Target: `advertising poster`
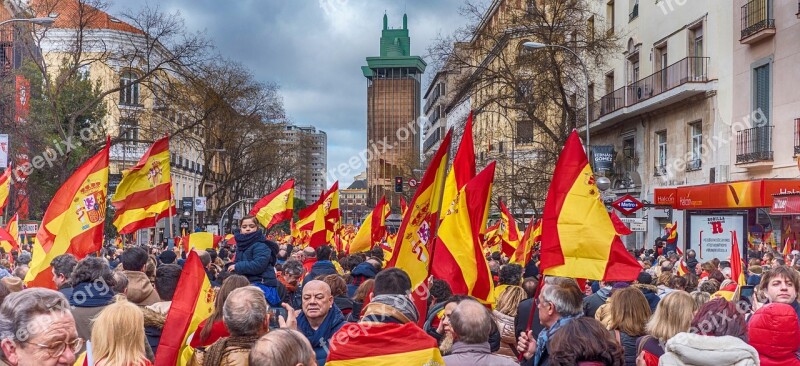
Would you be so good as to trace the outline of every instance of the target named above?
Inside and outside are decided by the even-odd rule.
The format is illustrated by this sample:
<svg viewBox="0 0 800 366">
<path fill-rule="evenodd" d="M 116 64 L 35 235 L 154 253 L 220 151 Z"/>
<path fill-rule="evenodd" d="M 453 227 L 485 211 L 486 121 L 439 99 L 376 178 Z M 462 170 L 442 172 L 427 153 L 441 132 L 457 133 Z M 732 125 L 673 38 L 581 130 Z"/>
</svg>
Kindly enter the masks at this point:
<svg viewBox="0 0 800 366">
<path fill-rule="evenodd" d="M 689 211 L 687 216 L 688 228 L 687 248 L 694 249 L 697 253 L 697 259 L 702 262 L 717 258 L 723 261 L 729 260 L 731 256 L 733 232 L 736 232 L 741 257 L 746 259 L 747 237 L 746 227 L 747 217 L 746 211 Z"/>
</svg>

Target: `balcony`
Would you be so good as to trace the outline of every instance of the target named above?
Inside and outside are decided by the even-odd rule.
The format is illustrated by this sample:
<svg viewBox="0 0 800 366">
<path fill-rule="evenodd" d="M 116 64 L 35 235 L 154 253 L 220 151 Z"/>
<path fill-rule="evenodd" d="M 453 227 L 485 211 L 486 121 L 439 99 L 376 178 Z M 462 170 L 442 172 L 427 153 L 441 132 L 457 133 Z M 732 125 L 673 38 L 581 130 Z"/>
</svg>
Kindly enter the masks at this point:
<svg viewBox="0 0 800 366">
<path fill-rule="evenodd" d="M 768 125 L 769 126 L 756 127 L 739 131 L 737 134 L 736 159 L 736 164 L 743 164 L 763 162 L 770 162 L 773 160 L 772 139 L 772 134 L 774 126 Z"/>
<path fill-rule="evenodd" d="M 794 154 L 796 155 L 800 155 L 800 118 L 796 118 L 794 122 L 795 123 L 794 136 Z"/>
<path fill-rule="evenodd" d="M 741 7 L 741 32 L 740 43 L 745 44 L 752 44 L 774 35 L 776 31 L 775 26 L 775 20 L 773 17 L 773 11 L 772 0 L 753 0 Z"/>
<path fill-rule="evenodd" d="M 678 61 L 667 67 L 635 82 L 609 93 L 596 102 L 593 108 L 592 120 L 598 124 L 611 123 L 646 112 L 660 108 L 698 94 L 704 93 L 712 88 L 700 84 L 708 83 L 709 79 L 708 74 L 709 57 L 688 57 Z"/>
</svg>

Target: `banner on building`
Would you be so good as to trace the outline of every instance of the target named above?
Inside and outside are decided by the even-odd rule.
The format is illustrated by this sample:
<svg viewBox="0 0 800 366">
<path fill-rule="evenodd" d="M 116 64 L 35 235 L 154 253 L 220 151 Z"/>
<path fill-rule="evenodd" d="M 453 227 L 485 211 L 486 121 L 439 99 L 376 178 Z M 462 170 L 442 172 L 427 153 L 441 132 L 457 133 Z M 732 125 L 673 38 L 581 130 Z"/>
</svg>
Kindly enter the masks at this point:
<svg viewBox="0 0 800 366">
<path fill-rule="evenodd" d="M 613 171 L 614 165 L 614 160 L 616 153 L 613 145 L 603 145 L 599 146 L 591 146 L 591 158 L 592 166 L 595 172 L 604 171 L 609 172 Z"/>
<path fill-rule="evenodd" d="M 194 200 L 194 208 L 196 212 L 205 212 L 206 210 L 206 204 L 207 200 L 206 197 L 195 197 Z"/>
<path fill-rule="evenodd" d="M 698 256 L 698 260 L 702 262 L 711 260 L 715 258 L 726 262 L 731 257 L 732 237 L 731 232 L 736 231 L 739 243 L 747 243 L 747 212 L 743 211 L 723 210 L 715 211 L 687 211 L 688 234 L 687 247 L 695 250 Z M 740 250 L 744 249 L 748 245 L 740 246 Z M 742 259 L 746 257 L 741 252 Z"/>
</svg>

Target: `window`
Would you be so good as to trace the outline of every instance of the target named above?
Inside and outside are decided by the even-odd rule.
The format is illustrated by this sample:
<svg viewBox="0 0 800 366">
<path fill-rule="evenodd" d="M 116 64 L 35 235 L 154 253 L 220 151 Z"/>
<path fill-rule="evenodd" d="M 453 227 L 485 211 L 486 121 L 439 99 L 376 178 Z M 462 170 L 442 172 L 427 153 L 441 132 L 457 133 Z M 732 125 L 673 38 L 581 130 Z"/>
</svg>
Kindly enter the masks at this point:
<svg viewBox="0 0 800 366">
<path fill-rule="evenodd" d="M 126 105 L 135 106 L 139 105 L 139 83 L 134 81 L 139 77 L 134 73 L 129 71 L 122 74 L 120 78 L 120 99 L 119 103 L 122 105 Z"/>
<path fill-rule="evenodd" d="M 689 33 L 690 38 L 689 41 L 689 55 L 694 58 L 690 64 L 691 69 L 689 74 L 697 80 L 706 75 L 705 64 L 702 58 L 704 55 L 703 28 L 701 24 L 691 29 Z"/>
<path fill-rule="evenodd" d="M 690 160 L 686 170 L 695 170 L 700 169 L 702 156 L 702 122 L 698 121 L 689 125 L 690 135 L 690 145 L 691 149 L 690 154 Z"/>
<path fill-rule="evenodd" d="M 667 134 L 666 130 L 662 131 L 656 132 L 656 142 L 657 146 L 656 163 L 656 175 L 660 175 L 665 174 L 666 167 L 667 163 Z"/>
<path fill-rule="evenodd" d="M 134 141 L 134 142 L 139 140 L 139 130 L 138 121 L 130 119 L 121 119 L 119 123 L 119 135 L 123 140 L 128 141 Z"/>
<path fill-rule="evenodd" d="M 614 74 L 613 69 L 612 71 L 606 74 L 605 77 L 605 94 L 609 94 L 613 93 L 614 89 Z"/>
<path fill-rule="evenodd" d="M 634 19 L 638 18 L 639 14 L 639 0 L 630 0 L 630 3 L 629 22 L 634 20 Z"/>
<path fill-rule="evenodd" d="M 754 77 L 753 82 L 753 112 L 760 111 L 769 122 L 771 101 L 770 70 L 771 65 L 768 63 L 753 69 L 753 73 Z"/>
<path fill-rule="evenodd" d="M 611 0 L 607 3 L 606 10 L 606 17 L 607 27 L 608 31 L 606 32 L 610 35 L 614 35 L 615 19 L 615 13 L 614 2 L 615 1 Z"/>
<path fill-rule="evenodd" d="M 521 144 L 534 143 L 533 122 L 531 121 L 518 121 L 516 124 L 516 143 Z"/>
<path fill-rule="evenodd" d="M 661 85 L 657 85 L 657 90 L 660 92 L 669 89 L 668 80 L 668 74 L 666 69 L 668 66 L 668 58 L 667 45 L 663 44 L 656 47 L 655 52 L 655 65 L 655 70 L 660 73 L 660 77 L 655 80 Z"/>
<path fill-rule="evenodd" d="M 590 42 L 593 42 L 595 39 L 595 16 L 590 16 L 587 22 L 587 37 Z"/>
</svg>

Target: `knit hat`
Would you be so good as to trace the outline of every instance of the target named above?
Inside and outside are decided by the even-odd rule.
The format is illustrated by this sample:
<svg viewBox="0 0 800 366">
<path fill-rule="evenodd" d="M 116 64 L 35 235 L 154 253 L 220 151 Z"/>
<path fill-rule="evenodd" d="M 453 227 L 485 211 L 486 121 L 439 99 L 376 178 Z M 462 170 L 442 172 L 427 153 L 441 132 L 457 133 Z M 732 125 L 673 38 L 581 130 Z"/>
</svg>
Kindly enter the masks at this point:
<svg viewBox="0 0 800 366">
<path fill-rule="evenodd" d="M 22 279 L 19 278 L 14 276 L 10 276 L 8 277 L 4 277 L 4 278 L 0 280 L 6 287 L 10 292 L 18 292 L 23 290 L 23 283 Z"/>
<path fill-rule="evenodd" d="M 174 252 L 170 250 L 166 250 L 159 255 L 159 259 L 162 263 L 171 264 L 175 263 L 177 256 Z"/>
</svg>

